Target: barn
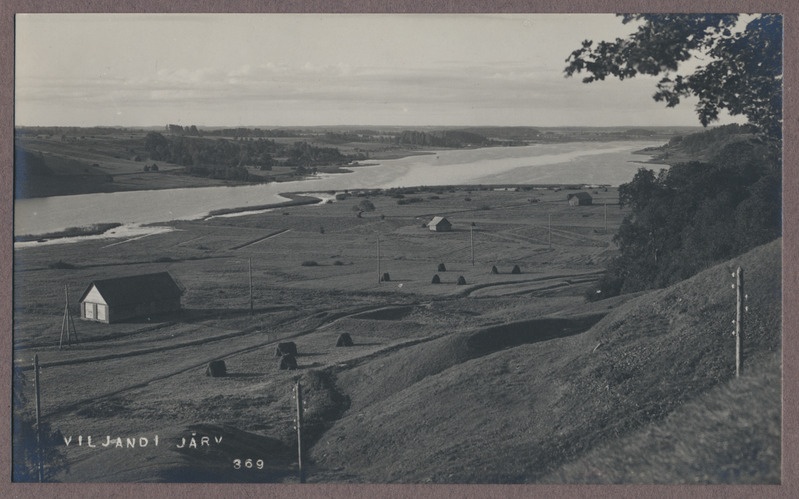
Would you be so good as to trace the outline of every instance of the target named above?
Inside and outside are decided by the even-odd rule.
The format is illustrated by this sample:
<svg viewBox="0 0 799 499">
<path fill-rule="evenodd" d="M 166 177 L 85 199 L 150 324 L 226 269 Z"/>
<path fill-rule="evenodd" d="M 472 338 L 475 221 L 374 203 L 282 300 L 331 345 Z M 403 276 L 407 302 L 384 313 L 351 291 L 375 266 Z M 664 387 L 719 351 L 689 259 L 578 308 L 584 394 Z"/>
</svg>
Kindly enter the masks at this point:
<svg viewBox="0 0 799 499">
<path fill-rule="evenodd" d="M 137 317 L 147 316 L 180 310 L 182 289 L 168 272 L 157 273 L 113 278 L 94 281 L 89 285 L 80 298 L 80 309 L 81 319 L 106 323 L 114 323 Z"/>
<path fill-rule="evenodd" d="M 445 217 L 436 216 L 427 224 L 428 228 L 432 231 L 442 232 L 447 231 L 451 231 L 452 225 Z"/>
<path fill-rule="evenodd" d="M 586 192 L 580 192 L 576 193 L 567 195 L 567 199 L 568 203 L 572 206 L 585 205 L 592 205 L 592 199 L 591 195 Z"/>
</svg>

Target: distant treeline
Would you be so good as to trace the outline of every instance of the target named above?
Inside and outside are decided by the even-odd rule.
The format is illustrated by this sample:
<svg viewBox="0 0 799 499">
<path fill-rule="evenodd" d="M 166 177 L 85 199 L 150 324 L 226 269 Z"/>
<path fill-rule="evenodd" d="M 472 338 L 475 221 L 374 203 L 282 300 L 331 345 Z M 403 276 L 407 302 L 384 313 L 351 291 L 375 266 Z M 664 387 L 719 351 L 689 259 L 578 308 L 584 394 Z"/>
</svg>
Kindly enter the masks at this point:
<svg viewBox="0 0 799 499">
<path fill-rule="evenodd" d="M 710 157 L 706 162 L 693 161 L 674 165 L 657 173 L 641 168 L 631 182 L 619 187 L 620 205 L 631 207 L 614 239 L 620 249 L 620 255 L 613 260 L 598 287 L 587 294 L 593 299 L 670 285 L 713 265 L 781 236 L 781 200 L 782 184 L 781 143 L 755 138 L 748 127 L 730 126 L 673 140 L 664 150 Z"/>
<path fill-rule="evenodd" d="M 184 126 L 173 124 L 169 124 L 165 126 L 165 131 L 171 134 L 198 137 L 224 137 L 243 138 L 292 137 L 297 136 L 297 131 L 288 129 L 269 129 L 238 127 L 234 128 L 204 129 L 198 129 L 197 125 Z"/>
<path fill-rule="evenodd" d="M 398 135 L 395 140 L 397 144 L 436 147 L 458 148 L 474 146 L 487 146 L 496 145 L 496 143 L 482 135 L 461 130 L 448 130 L 444 131 L 428 132 L 405 130 Z"/>
<path fill-rule="evenodd" d="M 263 138 L 241 141 L 225 139 L 198 138 L 180 135 L 165 136 L 157 132 L 149 132 L 144 139 L 144 146 L 150 159 L 157 161 L 164 161 L 184 166 L 187 173 L 218 178 L 257 181 L 259 177 L 248 172 L 246 166 L 255 166 L 263 170 L 271 170 L 273 166 L 293 167 L 300 175 L 305 174 L 314 167 L 326 165 L 343 165 L 355 160 L 366 159 L 362 154 L 347 155 L 333 147 L 317 147 L 303 141 L 286 144 Z"/>
</svg>

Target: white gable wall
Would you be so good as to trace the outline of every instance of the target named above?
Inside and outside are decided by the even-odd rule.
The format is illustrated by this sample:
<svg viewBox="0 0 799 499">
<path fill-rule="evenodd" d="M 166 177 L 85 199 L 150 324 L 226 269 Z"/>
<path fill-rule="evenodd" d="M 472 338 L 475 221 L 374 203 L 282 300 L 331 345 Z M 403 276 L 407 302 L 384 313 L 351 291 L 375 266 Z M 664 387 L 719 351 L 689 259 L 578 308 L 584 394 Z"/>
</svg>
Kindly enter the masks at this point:
<svg viewBox="0 0 799 499">
<path fill-rule="evenodd" d="M 100 293 L 94 285 L 93 285 L 90 290 L 86 295 L 83 301 L 88 302 L 106 305 L 108 304 L 106 302 Z"/>
<path fill-rule="evenodd" d="M 102 296 L 97 288 L 93 285 L 81 303 L 81 319 L 96 320 L 102 322 L 108 322 L 108 307 L 107 303 Z"/>
</svg>

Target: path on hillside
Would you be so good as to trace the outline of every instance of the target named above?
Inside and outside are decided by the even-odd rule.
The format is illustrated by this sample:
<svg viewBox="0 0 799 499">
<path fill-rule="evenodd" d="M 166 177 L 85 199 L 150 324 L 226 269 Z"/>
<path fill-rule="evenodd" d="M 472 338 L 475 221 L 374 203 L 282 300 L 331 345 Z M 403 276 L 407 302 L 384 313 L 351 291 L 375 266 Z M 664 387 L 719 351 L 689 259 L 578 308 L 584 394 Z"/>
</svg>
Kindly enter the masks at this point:
<svg viewBox="0 0 799 499">
<path fill-rule="evenodd" d="M 315 315 L 328 314 L 318 325 L 287 334 L 269 333 L 263 336 L 253 338 L 254 342 L 224 350 L 224 343 L 220 344 L 218 350 L 211 355 L 191 360 L 188 364 L 151 376 L 139 381 L 124 384 L 116 388 L 97 394 L 93 394 L 57 407 L 45 413 L 46 418 L 63 414 L 82 406 L 115 396 L 132 390 L 144 387 L 151 383 L 162 380 L 205 366 L 212 360 L 223 359 L 275 345 L 280 342 L 295 339 L 321 330 L 342 319 L 360 314 L 384 309 L 395 306 L 409 306 L 406 304 L 384 304 L 364 306 L 329 314 L 333 309 L 320 312 Z M 246 328 L 246 329 L 175 344 L 103 355 L 42 362 L 39 368 L 46 370 L 62 367 L 70 367 L 82 364 L 91 364 L 153 354 L 165 354 L 176 355 L 175 351 L 188 347 L 196 347 L 236 337 L 245 337 L 264 333 L 258 327 Z M 32 369 L 31 364 L 21 366 L 24 371 Z M 418 337 L 413 343 L 419 342 Z M 389 345 L 390 348 L 397 345 Z"/>
</svg>

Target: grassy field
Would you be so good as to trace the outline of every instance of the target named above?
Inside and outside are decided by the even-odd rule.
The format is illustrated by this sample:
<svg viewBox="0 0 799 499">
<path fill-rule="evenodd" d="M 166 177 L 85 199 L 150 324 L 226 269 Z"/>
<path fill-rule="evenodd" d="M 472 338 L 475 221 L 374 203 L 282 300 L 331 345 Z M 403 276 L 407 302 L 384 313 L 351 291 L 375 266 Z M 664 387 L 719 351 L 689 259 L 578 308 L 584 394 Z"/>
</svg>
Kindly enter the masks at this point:
<svg viewBox="0 0 799 499">
<path fill-rule="evenodd" d="M 733 392 L 775 383 L 774 364 L 779 355 L 779 244 L 771 244 L 740 260 L 747 267 L 752 313 L 746 354 L 756 380 L 731 383 L 729 317 L 733 312 L 728 270 L 716 268 L 669 289 L 588 303 L 584 295 L 615 251 L 611 237 L 622 220 L 615 189 L 596 190 L 593 206 L 569 207 L 565 191 L 452 187 L 406 193 L 405 198 L 371 195 L 375 210 L 357 215 L 358 196 L 322 205 L 284 207 L 259 214 L 172 223 L 172 231 L 142 238 L 98 240 L 27 248 L 14 252 L 14 363 L 29 368 L 34 353 L 40 357 L 44 418 L 66 436 L 92 435 L 94 439 L 160 436 L 160 447 L 112 448 L 64 445 L 70 468 L 58 477 L 65 481 L 219 481 L 288 482 L 297 481 L 292 389 L 298 378 L 305 389 L 305 468 L 310 482 L 539 482 L 636 481 L 637 475 L 584 473 L 581 458 L 607 462 L 650 432 L 670 435 L 691 414 L 689 405 L 735 397 Z M 80 344 L 58 350 L 66 285 L 73 315 L 78 316 L 77 298 L 93 279 L 167 270 L 186 288 L 180 313 L 109 325 L 76 320 Z M 693 482 L 773 482 L 779 478 L 779 402 L 769 395 L 764 403 L 778 405 L 751 436 L 771 459 L 763 471 L 693 476 Z M 275 353 L 276 342 L 289 339 L 299 346 L 298 371 L 280 371 Z M 219 445 L 178 449 L 192 434 L 224 437 Z M 453 232 L 435 233 L 422 226 L 436 214 L 453 222 Z M 229 374 L 222 379 L 203 376 L 207 362 L 224 358 Z M 234 469 L 235 459 L 263 460 L 262 469 Z M 347 348 L 335 348 L 336 338 L 346 331 L 356 344 Z M 692 481 L 691 477 L 652 474 L 652 481 Z M 253 314 L 249 313 L 249 262 L 253 273 Z M 661 474 L 663 464 L 653 460 L 650 468 Z M 415 197 L 421 201 L 401 205 L 398 201 Z"/>
</svg>

